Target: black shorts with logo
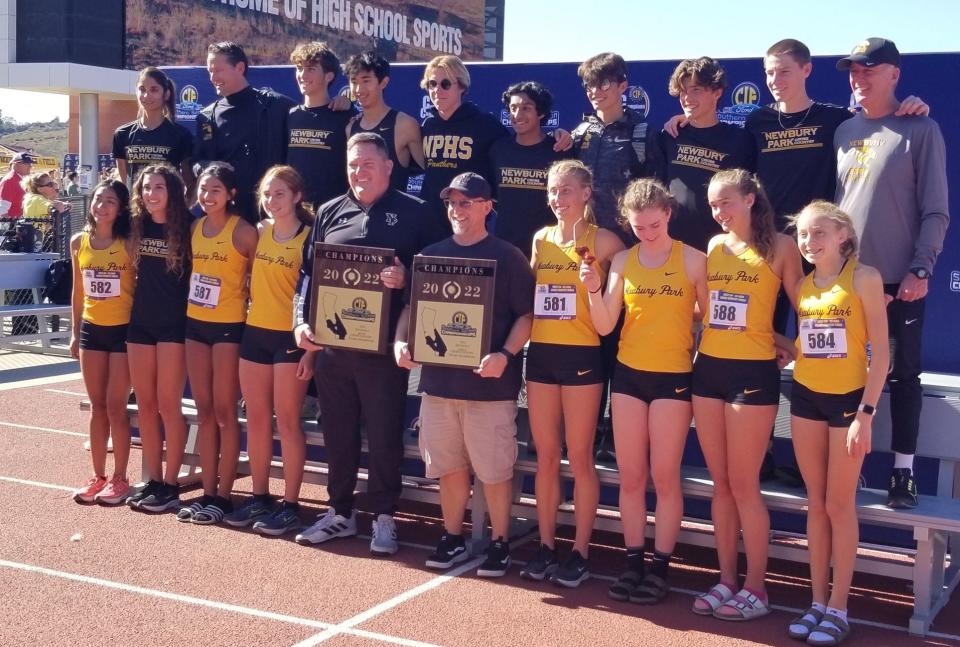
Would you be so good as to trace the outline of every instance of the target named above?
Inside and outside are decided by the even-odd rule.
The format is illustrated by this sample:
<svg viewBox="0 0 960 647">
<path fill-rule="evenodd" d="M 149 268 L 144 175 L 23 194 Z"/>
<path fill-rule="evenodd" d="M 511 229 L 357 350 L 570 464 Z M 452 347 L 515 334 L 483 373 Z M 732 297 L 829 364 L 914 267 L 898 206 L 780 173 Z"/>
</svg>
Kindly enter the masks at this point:
<svg viewBox="0 0 960 647">
<path fill-rule="evenodd" d="M 526 358 L 526 381 L 564 386 L 579 386 L 605 383 L 606 379 L 601 348 L 600 346 L 584 346 L 531 342 L 528 347 Z"/>
<path fill-rule="evenodd" d="M 127 342 L 146 345 L 155 345 L 159 343 L 176 343 L 183 344 L 185 339 L 185 319 L 173 323 L 165 324 L 152 324 L 130 321 L 127 332 Z"/>
<path fill-rule="evenodd" d="M 127 344 L 128 325 L 124 324 L 113 326 L 101 326 L 82 319 L 79 332 L 79 348 L 89 351 L 97 351 L 111 353 L 127 353 Z"/>
<path fill-rule="evenodd" d="M 230 323 L 208 322 L 198 320 L 188 317 L 186 325 L 185 338 L 210 346 L 222 343 L 240 344 L 245 326 L 243 322 Z"/>
<path fill-rule="evenodd" d="M 611 393 L 618 393 L 638 399 L 648 404 L 655 400 L 662 399 L 676 400 L 690 402 L 692 376 L 690 372 L 675 373 L 644 371 L 635 369 L 618 361 L 611 383 Z"/>
<path fill-rule="evenodd" d="M 298 363 L 306 351 L 296 346 L 292 331 L 281 331 L 262 328 L 248 325 L 243 332 L 239 353 L 240 358 L 254 363 L 270 365 L 286 363 Z"/>
<path fill-rule="evenodd" d="M 695 396 L 722 400 L 732 404 L 759 405 L 779 405 L 780 372 L 775 359 L 765 360 L 749 360 L 717 358 L 699 352 L 694 363 L 692 389 Z"/>
<path fill-rule="evenodd" d="M 826 421 L 830 427 L 848 428 L 856 416 L 864 392 L 863 388 L 844 394 L 828 394 L 814 391 L 795 381 L 792 386 L 790 411 L 792 416 L 818 421 Z"/>
</svg>

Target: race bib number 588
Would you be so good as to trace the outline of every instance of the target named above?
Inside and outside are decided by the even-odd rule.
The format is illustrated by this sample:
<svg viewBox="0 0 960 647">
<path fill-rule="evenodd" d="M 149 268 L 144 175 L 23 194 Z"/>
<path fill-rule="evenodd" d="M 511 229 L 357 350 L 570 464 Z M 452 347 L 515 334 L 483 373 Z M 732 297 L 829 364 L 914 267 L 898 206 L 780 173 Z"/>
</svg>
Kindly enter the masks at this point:
<svg viewBox="0 0 960 647">
<path fill-rule="evenodd" d="M 709 328 L 741 331 L 746 329 L 747 323 L 747 314 L 749 302 L 749 295 L 718 290 L 710 291 L 709 316 Z"/>
</svg>

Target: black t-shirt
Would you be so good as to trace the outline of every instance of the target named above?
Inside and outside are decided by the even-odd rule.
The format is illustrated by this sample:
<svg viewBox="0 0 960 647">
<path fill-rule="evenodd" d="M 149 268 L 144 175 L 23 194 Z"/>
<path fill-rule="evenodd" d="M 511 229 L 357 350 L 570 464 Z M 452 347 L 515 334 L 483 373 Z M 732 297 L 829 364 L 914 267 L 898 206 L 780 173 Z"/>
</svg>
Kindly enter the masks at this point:
<svg viewBox="0 0 960 647">
<path fill-rule="evenodd" d="M 406 192 L 410 169 L 401 165 L 396 149 L 396 123 L 398 111 L 391 108 L 384 117 L 375 125 L 368 129 L 363 128 L 361 124 L 363 115 L 359 113 L 350 125 L 350 135 L 367 132 L 375 133 L 384 138 L 390 158 L 393 163 L 390 179 L 390 188 Z M 415 164 L 412 158 L 410 163 Z"/>
<path fill-rule="evenodd" d="M 191 269 L 189 261 L 185 262 L 182 274 L 178 275 L 168 270 L 166 263 L 168 248 L 166 237 L 166 225 L 155 223 L 147 217 L 144 223 L 139 248 L 139 260 L 137 268 L 137 284 L 134 293 L 131 315 L 131 323 L 165 326 L 181 324 L 186 321 L 187 296 Z M 189 260 L 190 247 L 184 247 L 183 256 Z M 182 240 L 185 246 L 189 246 L 189 235 Z"/>
<path fill-rule="evenodd" d="M 334 244 L 392 248 L 409 271 L 413 256 L 443 235 L 431 226 L 431 221 L 426 206 L 422 200 L 395 190 L 389 190 L 379 200 L 366 209 L 355 200 L 350 192 L 322 205 L 318 210 L 316 223 L 305 243 L 301 268 L 301 283 L 312 275 L 314 243 L 325 242 Z M 389 339 L 393 339 L 397 322 L 403 308 L 403 290 L 392 290 Z M 312 289 L 302 292 L 304 299 L 303 313 L 309 313 Z"/>
<path fill-rule="evenodd" d="M 689 125 L 680 129 L 678 137 L 674 138 L 662 131 L 658 138 L 665 164 L 666 177 L 660 178 L 665 182 L 676 199 L 677 205 L 670 222 L 670 233 L 672 237 L 701 251 L 705 251 L 710 238 L 721 230 L 713 218 L 707 196 L 707 187 L 712 176 L 719 170 L 736 168 L 753 169 L 753 145 L 750 137 L 742 128 L 721 122 L 713 126 L 705 128 L 696 128 Z"/>
<path fill-rule="evenodd" d="M 181 162 L 191 157 L 193 149 L 193 136 L 189 130 L 180 125 L 166 119 L 154 129 L 146 129 L 136 120 L 120 127 L 115 131 L 113 139 L 113 155 L 115 159 L 124 159 L 127 163 L 127 177 L 123 179 L 128 185 L 132 185 L 141 169 L 147 166 L 160 163 L 168 163 L 179 170 Z"/>
<path fill-rule="evenodd" d="M 303 176 L 306 185 L 304 199 L 317 207 L 347 191 L 346 154 L 346 127 L 352 117 L 358 113 L 352 108 L 345 111 L 335 111 L 326 106 L 308 108 L 301 105 L 291 110 L 288 119 L 287 162 Z"/>
<path fill-rule="evenodd" d="M 554 161 L 569 156 L 568 152 L 557 152 L 553 150 L 555 139 L 548 135 L 539 143 L 532 145 L 520 145 L 514 137 L 503 138 L 494 142 L 490 154 L 494 172 L 497 217 L 496 224 L 496 236 L 518 247 L 526 256 L 530 256 L 533 234 L 544 226 L 554 223 L 556 219 L 548 204 L 546 192 L 547 184 L 547 170 Z"/>
<path fill-rule="evenodd" d="M 808 110 L 792 113 L 780 113 L 773 107 L 764 107 L 754 111 L 747 118 L 745 128 L 753 139 L 756 156 L 757 173 L 775 210 L 778 230 L 783 231 L 786 227 L 786 217 L 797 213 L 814 199 L 833 200 L 835 195 L 836 173 L 836 159 L 833 147 L 834 134 L 840 124 L 853 115 L 850 111 L 842 107 L 814 102 Z"/>
<path fill-rule="evenodd" d="M 527 260 L 516 247 L 489 234 L 475 245 L 465 246 L 457 244 L 452 237 L 429 246 L 422 251 L 423 255 L 497 260 L 490 353 L 502 348 L 515 321 L 520 317 L 532 312 L 535 280 Z M 421 370 L 419 390 L 432 396 L 475 401 L 516 400 L 521 386 L 521 359 L 517 357 L 509 362 L 500 378 L 484 378 L 467 369 L 424 365 Z"/>
</svg>

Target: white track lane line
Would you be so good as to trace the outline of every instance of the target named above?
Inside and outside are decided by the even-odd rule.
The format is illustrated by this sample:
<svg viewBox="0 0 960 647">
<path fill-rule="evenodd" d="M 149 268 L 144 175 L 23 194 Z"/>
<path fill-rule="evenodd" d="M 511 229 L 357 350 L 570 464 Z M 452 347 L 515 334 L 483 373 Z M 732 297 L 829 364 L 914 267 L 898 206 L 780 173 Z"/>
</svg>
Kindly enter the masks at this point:
<svg viewBox="0 0 960 647">
<path fill-rule="evenodd" d="M 75 491 L 76 488 L 47 483 L 4 476 L 0 476 L 0 481 L 35 487 L 71 492 Z"/>
<path fill-rule="evenodd" d="M 341 633 L 351 633 L 355 626 L 363 623 L 397 606 L 434 589 L 459 576 L 477 567 L 482 563 L 484 558 L 480 556 L 471 560 L 456 568 L 394 597 L 294 645 L 293 647 L 311 647 L 327 641 Z M 533 531 L 511 542 L 511 548 L 521 545 L 535 536 Z"/>
<path fill-rule="evenodd" d="M 83 379 L 80 372 L 42 378 L 38 378 L 23 380 L 7 383 L 0 383 L 0 391 L 11 390 L 72 381 Z"/>
<path fill-rule="evenodd" d="M 101 587 L 212 609 L 316 629 L 332 628 L 338 625 L 227 603 L 220 602 L 133 585 L 51 569 L 35 565 L 0 559 L 0 567 L 38 574 Z M 410 647 L 437 647 L 430 644 L 368 631 L 343 628 L 337 633 L 346 633 L 360 637 Z"/>
<path fill-rule="evenodd" d="M 81 397 L 85 397 L 87 394 L 84 392 L 78 392 L 56 389 L 44 389 L 44 391 L 59 394 L 75 396 Z"/>
<path fill-rule="evenodd" d="M 86 438 L 90 435 L 85 433 L 56 429 L 35 426 L 25 425 L 3 421 L 0 421 L 0 428 L 5 427 L 9 427 L 13 428 L 54 433 Z"/>
</svg>

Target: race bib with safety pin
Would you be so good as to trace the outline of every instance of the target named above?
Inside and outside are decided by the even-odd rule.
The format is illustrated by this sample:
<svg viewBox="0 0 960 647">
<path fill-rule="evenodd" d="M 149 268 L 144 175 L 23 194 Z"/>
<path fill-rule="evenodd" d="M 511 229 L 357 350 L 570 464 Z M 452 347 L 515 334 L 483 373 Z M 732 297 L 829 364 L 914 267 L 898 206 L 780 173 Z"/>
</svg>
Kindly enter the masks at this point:
<svg viewBox="0 0 960 647">
<path fill-rule="evenodd" d="M 570 320 L 575 319 L 577 314 L 577 295 L 575 286 L 567 284 L 536 284 L 534 315 L 535 319 Z"/>
<path fill-rule="evenodd" d="M 847 342 L 845 324 L 845 320 L 841 318 L 822 319 L 816 318 L 804 318 L 800 320 L 799 331 L 802 351 L 805 358 L 820 359 L 847 358 Z"/>
<path fill-rule="evenodd" d="M 746 294 L 737 293 L 720 290 L 711 290 L 710 297 L 709 327 L 715 329 L 734 330 L 741 331 L 746 329 L 747 323 L 747 314 L 750 296 Z"/>
<path fill-rule="evenodd" d="M 83 271 L 83 281 L 84 293 L 87 298 L 98 300 L 120 297 L 120 272 L 90 269 L 87 269 Z"/>
<path fill-rule="evenodd" d="M 198 306 L 211 309 L 216 307 L 219 301 L 221 285 L 221 279 L 205 275 L 196 272 L 191 274 L 189 303 Z"/>
</svg>

